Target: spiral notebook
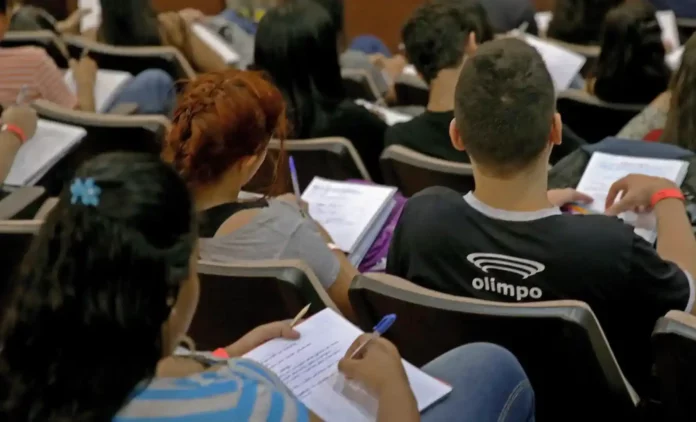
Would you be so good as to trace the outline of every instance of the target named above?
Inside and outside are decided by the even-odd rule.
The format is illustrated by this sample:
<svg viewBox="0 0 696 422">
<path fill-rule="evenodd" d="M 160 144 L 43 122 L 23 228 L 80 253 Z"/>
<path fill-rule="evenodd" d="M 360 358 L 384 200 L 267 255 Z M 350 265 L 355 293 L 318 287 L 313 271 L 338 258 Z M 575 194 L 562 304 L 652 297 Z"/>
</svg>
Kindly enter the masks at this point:
<svg viewBox="0 0 696 422">
<path fill-rule="evenodd" d="M 368 250 L 379 234 L 395 205 L 394 196 L 397 191 L 395 187 L 336 181 L 315 177 L 306 189 L 302 195 L 302 199 L 308 203 L 310 216 L 324 227 L 339 248 L 348 254 L 349 261 L 356 266 L 361 262 Z"/>
</svg>

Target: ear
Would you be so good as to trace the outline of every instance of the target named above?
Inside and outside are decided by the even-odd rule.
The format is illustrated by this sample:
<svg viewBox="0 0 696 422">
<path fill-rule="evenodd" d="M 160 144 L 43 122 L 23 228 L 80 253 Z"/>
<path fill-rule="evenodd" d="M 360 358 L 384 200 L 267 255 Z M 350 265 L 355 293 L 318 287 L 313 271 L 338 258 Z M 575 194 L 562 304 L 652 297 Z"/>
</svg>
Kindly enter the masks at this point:
<svg viewBox="0 0 696 422">
<path fill-rule="evenodd" d="M 561 115 L 559 113 L 555 113 L 553 117 L 551 131 L 549 137 L 549 142 L 552 146 L 556 146 L 562 144 L 562 132 L 563 124 L 561 119 Z"/>
<path fill-rule="evenodd" d="M 454 148 L 459 151 L 465 151 L 465 146 L 462 140 L 458 129 L 456 125 L 456 119 L 452 119 L 450 124 L 449 131 L 451 142 Z"/>
<path fill-rule="evenodd" d="M 467 56 L 471 56 L 475 54 L 478 48 L 478 45 L 475 32 L 471 31 L 468 36 L 465 47 L 464 51 Z"/>
</svg>

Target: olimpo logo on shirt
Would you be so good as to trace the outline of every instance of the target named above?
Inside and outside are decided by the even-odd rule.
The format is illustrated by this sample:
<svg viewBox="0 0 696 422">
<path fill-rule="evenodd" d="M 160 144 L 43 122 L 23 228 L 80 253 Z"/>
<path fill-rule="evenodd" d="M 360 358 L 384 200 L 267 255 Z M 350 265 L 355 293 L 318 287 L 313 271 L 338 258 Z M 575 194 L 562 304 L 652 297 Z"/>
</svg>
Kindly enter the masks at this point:
<svg viewBox="0 0 696 422">
<path fill-rule="evenodd" d="M 493 253 L 472 253 L 467 256 L 467 260 L 485 273 L 489 273 L 490 270 L 495 270 L 513 273 L 521 276 L 523 280 L 541 272 L 545 269 L 544 265 L 538 262 L 530 260 Z M 539 300 L 543 293 L 540 288 L 536 287 L 519 286 L 511 284 L 496 281 L 494 277 L 486 277 L 482 278 L 473 278 L 472 283 L 473 287 L 478 290 L 483 290 L 512 297 L 519 301 L 528 298 Z"/>
</svg>

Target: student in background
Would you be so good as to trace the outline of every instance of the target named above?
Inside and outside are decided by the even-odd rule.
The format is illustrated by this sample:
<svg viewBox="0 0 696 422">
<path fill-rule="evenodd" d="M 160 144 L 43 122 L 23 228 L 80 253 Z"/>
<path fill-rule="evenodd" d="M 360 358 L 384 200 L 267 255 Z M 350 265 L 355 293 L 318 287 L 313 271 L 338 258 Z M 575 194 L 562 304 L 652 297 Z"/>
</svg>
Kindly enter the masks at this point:
<svg viewBox="0 0 696 422">
<path fill-rule="evenodd" d="M 346 316 L 353 315 L 348 298 L 348 290 L 351 280 L 358 272 L 334 243 L 326 231 L 311 219 L 303 217 L 294 195 L 251 202 L 239 202 L 239 192 L 255 174 L 265 159 L 270 138 L 284 139 L 287 132 L 284 100 L 279 90 L 256 72 L 229 71 L 204 75 L 189 83 L 181 96 L 163 152 L 164 159 L 172 164 L 192 190 L 200 220 L 201 256 L 206 259 L 221 261 L 244 259 L 300 259 L 308 263 L 332 299 Z"/>
<path fill-rule="evenodd" d="M 87 56 L 78 60 L 70 60 L 70 66 L 76 79 L 77 93 L 73 93 L 65 82 L 63 73 L 43 49 L 29 46 L 27 47 L 5 48 L 0 47 L 0 104 L 10 104 L 14 103 L 22 88 L 26 86 L 25 100 L 30 101 L 38 99 L 44 99 L 69 109 L 77 109 L 85 111 L 95 111 L 94 89 L 98 70 L 95 62 Z M 153 69 L 142 72 L 131 80 L 115 95 L 111 107 L 124 103 L 136 103 L 140 114 L 168 114 L 175 100 L 172 78 L 163 71 Z M 7 0 L 0 0 L 0 39 L 5 35 L 11 18 Z"/>
<path fill-rule="evenodd" d="M 0 421 L 162 421 L 319 422 L 273 373 L 261 365 L 240 357 L 273 338 L 297 339 L 300 335 L 284 321 L 260 326 L 224 349 L 230 359 L 213 360 L 198 356 L 177 359 L 171 356 L 189 327 L 198 304 L 200 288 L 197 273 L 195 214 L 188 190 L 175 171 L 150 154 L 114 153 L 96 157 L 79 168 L 70 188 L 64 190 L 30 248 L 17 278 L 10 282 L 0 326 Z M 506 350 L 492 344 L 470 344 L 453 350 L 425 366 L 423 370 L 453 386 L 453 392 L 421 418 L 396 347 L 384 339 L 376 339 L 356 359 L 345 356 L 338 369 L 373 390 L 379 401 L 379 421 L 449 421 L 459 417 L 481 421 L 530 422 L 534 420 L 534 393 L 519 362 Z M 469 386 L 487 384 L 485 391 Z"/>
<path fill-rule="evenodd" d="M 547 33 L 547 37 L 568 43 L 584 45 L 596 45 L 600 44 L 601 29 L 606 15 L 612 8 L 621 4 L 625 0 L 556 0 L 553 12 L 553 18 L 550 23 Z"/>
<path fill-rule="evenodd" d="M 665 46 L 662 40 L 662 32 L 655 15 L 655 9 L 644 0 L 637 0 L 622 5 L 610 11 L 605 20 L 601 45 L 601 52 L 592 77 L 588 82 L 588 90 L 599 98 L 607 102 L 629 104 L 648 104 L 661 93 L 665 91 L 669 82 L 671 72 L 665 61 Z"/>
<path fill-rule="evenodd" d="M 432 187 L 409 199 L 394 233 L 386 271 L 437 291 L 488 300 L 516 302 L 572 299 L 586 302 L 595 313 L 626 376 L 639 393 L 648 391 L 652 362 L 650 336 L 656 320 L 675 308 L 694 314 L 695 291 L 691 274 L 696 274 L 696 243 L 683 202 L 673 196 L 660 200 L 662 194 L 679 194 L 678 186 L 665 179 L 633 174 L 615 183 L 608 196 L 607 215 L 564 215 L 559 207 L 572 202 L 585 202 L 592 199 L 571 189 L 547 191 L 548 163 L 551 150 L 561 142 L 561 119 L 555 109 L 555 93 L 551 77 L 539 53 L 521 40 L 508 38 L 484 43 L 463 66 L 455 93 L 455 120 L 450 127 L 454 147 L 468 152 L 472 163 L 476 189 L 464 196 L 450 189 Z M 633 227 L 614 217 L 624 211 L 652 205 L 657 219 L 658 242 L 657 249 L 633 232 Z M 615 198 L 619 192 L 624 193 L 620 201 Z"/>
<path fill-rule="evenodd" d="M 408 122 L 396 124 L 386 130 L 385 145 L 401 145 L 430 156 L 456 162 L 469 162 L 466 152 L 455 150 L 452 146 L 449 135 L 449 126 L 454 116 L 454 98 L 452 94 L 456 85 L 461 67 L 466 58 L 474 54 L 479 44 L 491 40 L 493 36 L 493 30 L 488 20 L 485 10 L 477 0 L 430 0 L 423 3 L 413 14 L 403 27 L 402 34 L 408 61 L 413 64 L 420 75 L 429 85 L 429 101 L 425 112 Z"/>
<path fill-rule="evenodd" d="M 536 11 L 534 3 L 530 0 L 481 0 L 480 2 L 485 9 L 496 33 L 502 34 L 526 25 L 526 33 L 533 35 L 538 35 L 538 30 L 535 17 Z"/>
<path fill-rule="evenodd" d="M 2 112 L 0 119 L 0 123 L 3 125 L 0 129 L 0 184 L 4 181 L 12 167 L 14 159 L 22 144 L 29 141 L 33 136 L 36 130 L 38 118 L 35 110 L 28 106 L 11 106 Z M 23 132 L 25 139 L 23 139 L 16 132 L 7 129 L 4 125 L 8 125 L 17 127 Z"/>
<path fill-rule="evenodd" d="M 287 103 L 293 138 L 298 139 L 338 136 L 349 139 L 357 149 L 373 180 L 381 180 L 379 157 L 383 149 L 383 142 L 386 123 L 376 115 L 346 98 L 340 69 L 336 27 L 327 11 L 312 0 L 293 0 L 267 12 L 259 25 L 256 37 L 254 64 L 257 69 L 267 72 L 281 91 Z"/>
<path fill-rule="evenodd" d="M 181 12 L 168 12 L 157 14 L 154 9 L 150 0 L 100 0 L 102 11 L 102 21 L 99 28 L 84 35 L 104 43 L 117 46 L 172 46 L 180 50 L 197 70 L 203 72 L 220 70 L 227 67 L 220 56 L 192 32 L 191 24 L 202 16 L 198 11 L 187 9 Z"/>
<path fill-rule="evenodd" d="M 645 139 L 648 135 L 653 135 L 662 142 L 669 143 L 696 152 L 696 35 L 693 35 L 684 46 L 684 50 L 679 68 L 672 77 L 668 90 L 662 93 L 637 116 L 632 119 L 621 131 L 617 136 L 621 138 L 634 139 Z"/>
</svg>

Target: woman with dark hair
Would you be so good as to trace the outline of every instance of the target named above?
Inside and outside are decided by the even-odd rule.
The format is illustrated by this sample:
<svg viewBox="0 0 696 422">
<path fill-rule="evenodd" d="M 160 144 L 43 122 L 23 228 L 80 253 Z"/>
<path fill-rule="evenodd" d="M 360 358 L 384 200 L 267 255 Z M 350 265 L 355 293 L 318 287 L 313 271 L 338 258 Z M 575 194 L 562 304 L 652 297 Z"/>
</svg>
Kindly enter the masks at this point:
<svg viewBox="0 0 696 422">
<path fill-rule="evenodd" d="M 654 8 L 644 0 L 638 0 L 621 5 L 614 9 L 607 15 L 603 31 L 600 56 L 592 79 L 588 80 L 588 90 L 602 100 L 613 103 L 636 104 L 647 104 L 666 89 L 670 78 L 671 72 L 665 61 L 665 46 L 662 40 L 662 32 L 656 17 Z"/>
<path fill-rule="evenodd" d="M 660 141 L 678 146 L 696 152 L 696 35 L 692 35 L 685 45 L 680 66 L 670 82 L 669 91 L 669 111 Z"/>
<path fill-rule="evenodd" d="M 347 99 L 344 91 L 339 60 L 337 29 L 329 14 L 323 7 L 311 0 L 294 0 L 268 11 L 259 24 L 256 35 L 254 61 L 255 67 L 268 73 L 283 94 L 287 103 L 293 138 L 302 139 L 336 136 L 347 138 L 353 143 L 360 154 L 371 176 L 376 180 L 380 179 L 379 157 L 383 148 L 384 133 L 387 126 L 378 116 Z"/>
<path fill-rule="evenodd" d="M 202 72 L 220 70 L 227 67 L 222 58 L 196 35 L 191 28 L 191 24 L 203 16 L 199 11 L 188 9 L 177 12 L 168 12 L 157 14 L 152 5 L 150 0 L 100 0 L 101 6 L 101 22 L 99 28 L 82 34 L 104 43 L 117 46 L 172 46 L 180 50 L 196 69 Z"/>
<path fill-rule="evenodd" d="M 584 45 L 597 45 L 600 41 L 601 29 L 606 15 L 612 8 L 620 5 L 625 0 L 556 0 L 552 18 L 547 33 L 547 37 L 568 43 Z"/>
<path fill-rule="evenodd" d="M 272 338 L 298 339 L 299 334 L 283 321 L 259 327 L 223 350 L 230 359 L 215 360 L 198 355 L 187 358 L 170 357 L 181 337 L 187 332 L 198 302 L 199 284 L 196 273 L 195 214 L 186 186 L 171 168 L 149 154 L 113 153 L 95 158 L 78 169 L 70 188 L 65 190 L 32 244 L 16 279 L 12 280 L 0 327 L 0 420 L 36 422 L 149 421 L 222 421 L 319 422 L 269 369 L 240 357 Z M 471 344 L 455 349 L 426 366 L 425 370 L 455 387 L 450 396 L 426 412 L 423 421 L 447 421 L 460 414 L 472 420 L 531 421 L 534 416 L 534 394 L 520 365 L 508 351 L 492 344 Z M 419 412 L 397 349 L 385 339 L 376 339 L 356 358 L 345 356 L 338 369 L 375 391 L 379 401 L 379 421 L 419 420 Z M 496 385 L 484 394 L 468 385 Z M 369 337 L 357 338 L 355 346 Z"/>
</svg>

